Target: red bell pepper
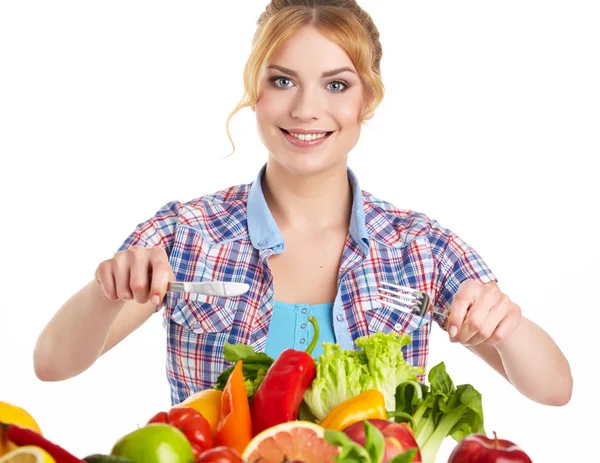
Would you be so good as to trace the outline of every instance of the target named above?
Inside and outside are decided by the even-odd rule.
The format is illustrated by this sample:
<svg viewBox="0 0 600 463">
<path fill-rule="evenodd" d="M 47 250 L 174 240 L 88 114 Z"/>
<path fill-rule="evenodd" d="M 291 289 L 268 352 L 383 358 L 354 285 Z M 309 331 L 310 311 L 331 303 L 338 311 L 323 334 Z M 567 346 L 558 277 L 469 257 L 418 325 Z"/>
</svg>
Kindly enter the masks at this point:
<svg viewBox="0 0 600 463">
<path fill-rule="evenodd" d="M 163 423 L 171 425 L 179 429 L 187 438 L 191 445 L 195 460 L 197 460 L 202 452 L 212 447 L 212 432 L 210 424 L 201 413 L 190 407 L 173 407 L 167 412 L 162 411 L 158 413 L 149 420 L 147 424 L 154 423 Z"/>
<path fill-rule="evenodd" d="M 252 402 L 252 424 L 253 436 L 266 429 L 281 423 L 296 420 L 304 393 L 316 375 L 315 364 L 311 354 L 317 343 L 319 334 L 318 324 L 313 316 L 308 318 L 314 328 L 314 336 L 310 344 L 305 352 L 289 349 L 284 350 L 269 368 L 263 381 L 257 389 Z"/>
<path fill-rule="evenodd" d="M 242 369 L 243 365 L 243 361 L 239 360 L 236 364 L 225 386 L 221 399 L 221 416 L 217 426 L 215 441 L 215 446 L 223 446 L 232 447 L 241 455 L 252 438 L 252 424 L 250 408 Z"/>
<path fill-rule="evenodd" d="M 84 461 L 76 457 L 61 447 L 48 440 L 37 432 L 27 428 L 23 428 L 14 424 L 10 424 L 0 423 L 0 427 L 3 427 L 6 434 L 7 439 L 11 441 L 18 446 L 23 446 L 30 445 L 39 447 L 43 449 L 51 455 L 57 463 L 85 463 Z"/>
</svg>

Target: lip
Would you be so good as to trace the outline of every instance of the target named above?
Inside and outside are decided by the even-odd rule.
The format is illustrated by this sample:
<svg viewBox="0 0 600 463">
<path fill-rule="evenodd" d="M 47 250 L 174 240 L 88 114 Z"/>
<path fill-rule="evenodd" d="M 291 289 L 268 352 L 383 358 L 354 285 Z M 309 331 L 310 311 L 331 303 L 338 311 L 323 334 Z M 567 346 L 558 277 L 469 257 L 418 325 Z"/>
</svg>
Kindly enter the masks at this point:
<svg viewBox="0 0 600 463">
<path fill-rule="evenodd" d="M 295 128 L 293 133 L 302 133 L 306 134 L 311 133 L 321 133 L 326 132 L 329 134 L 324 137 L 314 140 L 300 140 L 292 135 L 285 129 L 280 129 L 287 141 L 291 144 L 297 147 L 304 148 L 308 148 L 317 146 L 322 144 L 329 139 L 334 132 L 330 131 L 319 130 L 311 132 L 303 131 L 305 132 L 297 132 Z"/>
</svg>

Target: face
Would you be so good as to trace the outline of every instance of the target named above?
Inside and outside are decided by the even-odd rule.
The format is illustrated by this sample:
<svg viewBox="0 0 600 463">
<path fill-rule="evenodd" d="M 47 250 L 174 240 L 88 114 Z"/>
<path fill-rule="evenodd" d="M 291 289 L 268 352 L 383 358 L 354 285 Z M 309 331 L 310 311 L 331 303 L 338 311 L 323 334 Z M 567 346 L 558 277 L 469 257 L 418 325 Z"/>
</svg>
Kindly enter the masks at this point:
<svg viewBox="0 0 600 463">
<path fill-rule="evenodd" d="M 315 28 L 307 27 L 299 31 L 280 47 L 263 68 L 259 84 L 259 96 L 255 109 L 259 135 L 270 154 L 269 162 L 275 162 L 287 170 L 299 175 L 312 174 L 341 166 L 345 169 L 348 154 L 358 141 L 361 128 L 359 117 L 366 103 L 364 87 L 350 59 L 343 49 L 319 33 Z"/>
</svg>

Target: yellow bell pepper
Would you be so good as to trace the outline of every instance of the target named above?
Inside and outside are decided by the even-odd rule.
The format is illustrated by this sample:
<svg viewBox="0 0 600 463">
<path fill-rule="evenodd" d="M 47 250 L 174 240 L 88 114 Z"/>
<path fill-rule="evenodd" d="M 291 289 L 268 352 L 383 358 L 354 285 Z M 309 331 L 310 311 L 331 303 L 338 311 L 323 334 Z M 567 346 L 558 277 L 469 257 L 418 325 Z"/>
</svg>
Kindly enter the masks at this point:
<svg viewBox="0 0 600 463">
<path fill-rule="evenodd" d="M 357 422 L 370 419 L 387 419 L 387 413 L 385 407 L 385 399 L 382 393 L 378 390 L 367 390 L 358 395 L 347 400 L 341 403 L 332 410 L 319 425 L 324 428 L 337 431 L 342 431 L 349 426 Z"/>
<path fill-rule="evenodd" d="M 214 389 L 206 389 L 193 394 L 182 402 L 173 407 L 190 407 L 201 413 L 210 424 L 214 437 L 221 412 L 221 401 L 222 391 Z"/>
</svg>

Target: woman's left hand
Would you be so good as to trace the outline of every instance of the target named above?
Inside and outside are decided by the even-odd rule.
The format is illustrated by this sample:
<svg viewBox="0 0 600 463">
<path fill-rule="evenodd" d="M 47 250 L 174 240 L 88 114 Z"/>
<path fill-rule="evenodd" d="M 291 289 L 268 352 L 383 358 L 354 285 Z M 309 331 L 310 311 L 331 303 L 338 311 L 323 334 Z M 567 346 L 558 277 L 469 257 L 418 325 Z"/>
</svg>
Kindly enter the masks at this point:
<svg viewBox="0 0 600 463">
<path fill-rule="evenodd" d="M 519 306 L 510 300 L 508 296 L 500 291 L 498 285 L 494 282 L 483 284 L 475 280 L 466 280 L 461 285 L 454 297 L 451 306 L 447 326 L 451 341 L 460 343 L 466 346 L 476 346 L 482 344 L 493 346 L 505 340 L 515 329 L 521 321 L 521 310 Z"/>
</svg>

